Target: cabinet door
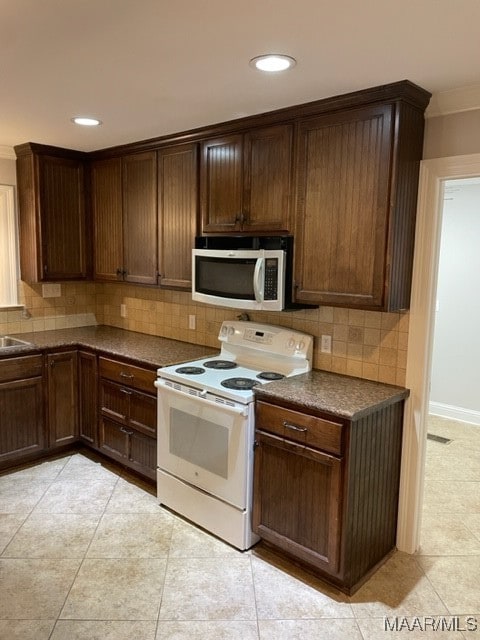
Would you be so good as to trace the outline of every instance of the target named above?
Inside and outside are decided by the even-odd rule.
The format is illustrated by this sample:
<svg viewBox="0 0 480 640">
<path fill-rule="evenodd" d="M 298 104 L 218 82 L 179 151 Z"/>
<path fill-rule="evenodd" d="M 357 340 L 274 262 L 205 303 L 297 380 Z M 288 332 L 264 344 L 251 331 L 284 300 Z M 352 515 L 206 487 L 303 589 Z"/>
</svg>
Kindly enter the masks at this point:
<svg viewBox="0 0 480 640">
<path fill-rule="evenodd" d="M 157 177 L 155 152 L 145 152 L 123 157 L 123 220 L 125 281 L 143 284 L 157 284 L 157 215 L 156 206 L 157 190 L 156 183 Z"/>
<path fill-rule="evenodd" d="M 156 437 L 157 429 L 157 397 L 153 395 L 148 395 L 137 391 L 133 391 L 129 396 L 129 415 L 128 424 L 133 428 L 151 437 Z"/>
<path fill-rule="evenodd" d="M 295 443 L 257 431 L 254 468 L 253 530 L 262 538 L 296 557 L 331 573 L 337 572 L 339 563 L 340 529 L 341 461 L 334 457 Z"/>
<path fill-rule="evenodd" d="M 77 400 L 78 396 L 77 351 L 69 351 L 47 355 L 48 413 L 49 437 L 49 446 L 54 447 L 68 444 L 76 440 L 78 436 L 78 421 Z"/>
<path fill-rule="evenodd" d="M 131 390 L 122 386 L 102 379 L 100 385 L 100 410 L 102 414 L 116 421 L 126 425 L 128 423 L 129 411 L 129 397 L 133 394 Z"/>
<path fill-rule="evenodd" d="M 159 237 L 158 241 L 159 253 L 159 283 L 164 286 L 191 289 L 191 254 L 197 229 L 198 205 L 198 161 L 197 144 L 190 145 L 180 145 L 163 150 L 158 153 L 158 193 Z"/>
<path fill-rule="evenodd" d="M 79 437 L 96 448 L 98 438 L 97 417 L 97 400 L 98 396 L 97 389 L 97 359 L 94 353 L 80 351 L 78 354 L 78 378 L 79 400 Z"/>
<path fill-rule="evenodd" d="M 123 278 L 123 234 L 122 211 L 122 162 L 120 158 L 111 158 L 111 159 L 95 161 L 91 164 L 91 193 L 94 230 L 94 276 L 96 280 L 113 281 Z"/>
<path fill-rule="evenodd" d="M 201 178 L 201 195 L 202 227 L 203 233 L 220 232 L 240 231 L 243 212 L 242 208 L 243 186 L 243 139 L 242 135 L 232 135 L 202 143 L 200 172 Z"/>
<path fill-rule="evenodd" d="M 245 152 L 244 156 L 245 186 L 243 211 L 244 215 L 243 231 L 288 231 L 289 226 L 292 164 L 292 125 L 279 125 L 251 131 L 245 135 Z"/>
<path fill-rule="evenodd" d="M 87 275 L 86 254 L 86 227 L 84 197 L 85 192 L 83 163 L 78 160 L 46 156 L 38 156 L 40 216 L 41 220 L 41 253 L 43 257 L 43 277 L 48 280 L 69 279 L 85 279 Z"/>
<path fill-rule="evenodd" d="M 30 453 L 45 449 L 44 434 L 43 405 L 43 385 L 42 376 L 32 378 L 12 381 L 0 384 L 0 463 L 4 461 L 19 459 Z"/>
<path fill-rule="evenodd" d="M 156 439 L 145 435 L 133 429 L 132 429 L 129 436 L 129 451 L 128 455 L 129 465 L 140 473 L 152 479 L 156 479 L 157 453 Z"/>
<path fill-rule="evenodd" d="M 392 167 L 392 105 L 368 107 L 319 117 L 301 122 L 298 145 L 298 186 L 295 277 L 296 287 L 295 299 L 299 302 L 377 309 L 383 306 L 386 271 L 386 249 L 389 213 L 389 186 Z"/>
<path fill-rule="evenodd" d="M 99 426 L 99 448 L 107 455 L 115 459 L 124 463 L 127 458 L 129 446 L 129 431 L 126 427 L 101 416 Z"/>
</svg>

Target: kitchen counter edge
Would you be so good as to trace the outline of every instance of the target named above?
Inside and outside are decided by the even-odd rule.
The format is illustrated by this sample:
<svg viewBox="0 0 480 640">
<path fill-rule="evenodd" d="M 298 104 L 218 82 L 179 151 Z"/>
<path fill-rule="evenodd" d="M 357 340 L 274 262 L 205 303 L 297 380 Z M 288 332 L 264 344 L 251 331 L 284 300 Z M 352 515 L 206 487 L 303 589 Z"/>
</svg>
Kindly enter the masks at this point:
<svg viewBox="0 0 480 640">
<path fill-rule="evenodd" d="M 363 417 L 383 407 L 405 399 L 409 396 L 409 390 L 403 387 L 383 383 L 321 370 L 311 370 L 313 371 L 255 387 L 254 391 L 256 399 L 282 405 L 295 406 L 300 411 L 311 410 L 335 415 L 353 421 Z"/>
<path fill-rule="evenodd" d="M 173 339 L 146 334 L 104 325 L 91 326 L 65 329 L 56 329 L 27 333 L 8 334 L 31 343 L 26 346 L 12 347 L 0 354 L 0 359 L 22 356 L 54 349 L 71 348 L 93 350 L 103 355 L 121 358 L 149 367 L 162 367 L 177 364 L 218 354 L 218 349 Z"/>
</svg>

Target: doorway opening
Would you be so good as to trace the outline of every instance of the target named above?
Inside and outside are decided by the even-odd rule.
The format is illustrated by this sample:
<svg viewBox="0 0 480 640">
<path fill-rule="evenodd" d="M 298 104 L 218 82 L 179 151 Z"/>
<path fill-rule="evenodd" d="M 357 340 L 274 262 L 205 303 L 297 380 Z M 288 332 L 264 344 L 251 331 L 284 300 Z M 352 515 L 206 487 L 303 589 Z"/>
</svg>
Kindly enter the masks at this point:
<svg viewBox="0 0 480 640">
<path fill-rule="evenodd" d="M 421 166 L 410 316 L 406 385 L 410 390 L 410 396 L 406 403 L 405 411 L 404 434 L 397 545 L 400 550 L 413 553 L 419 548 L 421 519 L 424 494 L 425 464 L 432 367 L 433 342 L 436 306 L 437 285 L 441 240 L 442 217 L 446 182 L 467 178 L 478 178 L 480 174 L 480 154 L 423 161 Z"/>
</svg>

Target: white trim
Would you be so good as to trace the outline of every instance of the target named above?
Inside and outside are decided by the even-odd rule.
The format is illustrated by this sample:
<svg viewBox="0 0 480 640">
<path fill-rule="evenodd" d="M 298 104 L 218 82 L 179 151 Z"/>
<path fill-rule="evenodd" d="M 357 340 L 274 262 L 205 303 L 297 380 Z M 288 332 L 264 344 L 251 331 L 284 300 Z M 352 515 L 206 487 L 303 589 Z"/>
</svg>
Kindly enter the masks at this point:
<svg viewBox="0 0 480 640">
<path fill-rule="evenodd" d="M 426 111 L 425 116 L 428 118 L 455 113 L 480 109 L 480 85 L 473 85 L 436 93 L 432 95 L 430 102 Z"/>
<path fill-rule="evenodd" d="M 429 406 L 429 413 L 438 416 L 480 426 L 480 411 L 473 410 L 437 402 L 430 401 Z"/>
<path fill-rule="evenodd" d="M 445 180 L 459 178 L 480 176 L 480 154 L 421 161 L 420 180 L 410 314 L 406 383 L 410 393 L 405 409 L 404 431 L 397 539 L 397 548 L 413 554 L 419 547 L 425 464 L 426 436 L 426 416 L 428 411 L 434 317 L 441 225 L 443 184 Z"/>
<path fill-rule="evenodd" d="M 14 191 L 14 187 L 9 185 L 0 185 L 0 270 L 1 274 L 0 287 L 0 304 L 5 307 L 18 305 L 18 259 Z"/>
<path fill-rule="evenodd" d="M 0 145 L 0 159 L 11 159 L 15 160 L 16 159 L 16 155 L 14 151 L 13 147 L 8 146 L 4 145 Z"/>
</svg>

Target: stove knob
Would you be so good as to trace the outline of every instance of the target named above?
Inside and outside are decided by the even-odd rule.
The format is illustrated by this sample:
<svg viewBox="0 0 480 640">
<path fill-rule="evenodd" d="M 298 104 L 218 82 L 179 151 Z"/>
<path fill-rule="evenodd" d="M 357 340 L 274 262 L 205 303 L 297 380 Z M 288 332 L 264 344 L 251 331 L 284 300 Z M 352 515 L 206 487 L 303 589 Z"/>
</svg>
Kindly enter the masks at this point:
<svg viewBox="0 0 480 640">
<path fill-rule="evenodd" d="M 204 398 L 208 397 L 207 396 L 207 390 L 203 389 L 205 390 L 200 391 L 199 393 L 199 397 Z"/>
<path fill-rule="evenodd" d="M 299 348 L 302 352 L 305 348 L 305 342 L 302 340 L 299 344 Z"/>
<path fill-rule="evenodd" d="M 295 342 L 294 338 L 290 338 L 287 344 L 287 347 L 291 349 L 295 346 Z"/>
<path fill-rule="evenodd" d="M 234 334 L 235 330 L 233 326 L 229 326 L 228 329 L 228 335 L 230 335 L 230 336 Z"/>
<path fill-rule="evenodd" d="M 222 335 L 220 336 L 225 336 L 227 335 L 227 331 L 228 329 L 226 325 L 222 325 L 220 334 Z"/>
</svg>

